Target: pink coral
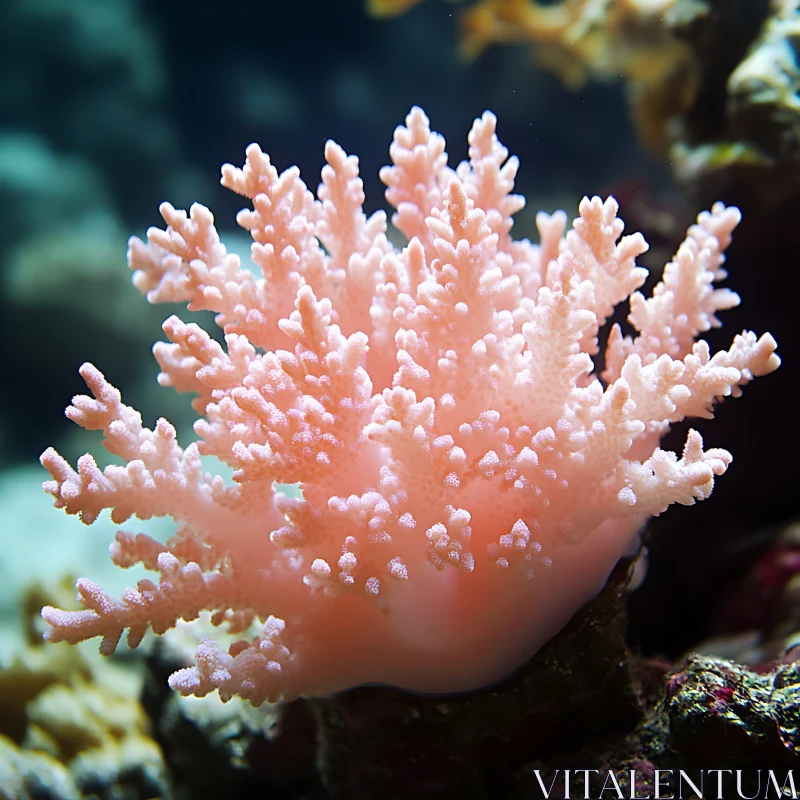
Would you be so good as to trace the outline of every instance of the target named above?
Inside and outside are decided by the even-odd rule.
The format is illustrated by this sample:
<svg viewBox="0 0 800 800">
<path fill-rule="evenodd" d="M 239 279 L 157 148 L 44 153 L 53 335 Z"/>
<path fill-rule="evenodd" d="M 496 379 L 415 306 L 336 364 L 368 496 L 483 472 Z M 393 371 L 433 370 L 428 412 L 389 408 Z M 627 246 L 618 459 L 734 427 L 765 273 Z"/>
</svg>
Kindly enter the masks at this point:
<svg viewBox="0 0 800 800">
<path fill-rule="evenodd" d="M 101 635 L 101 652 L 112 653 L 125 629 L 134 647 L 149 628 L 159 633 L 210 610 L 212 622 L 249 635 L 226 651 L 209 639 L 199 645 L 195 665 L 173 674 L 170 684 L 183 694 L 240 695 L 254 702 L 329 692 L 371 681 L 436 693 L 470 689 L 502 677 L 535 651 L 602 587 L 618 558 L 636 548 L 638 529 L 648 516 L 707 497 L 732 458 L 725 449 L 704 450 L 700 434 L 690 431 L 681 458 L 656 446 L 669 425 L 688 416 L 711 417 L 713 403 L 778 366 L 773 337 L 745 332 L 714 356 L 696 335 L 719 325 L 716 314 L 739 303 L 734 292 L 714 288 L 739 211 L 719 205 L 700 215 L 648 300 L 638 292 L 647 274 L 634 260 L 648 248 L 640 233 L 625 237 L 614 199 L 585 198 L 570 232 L 563 212 L 537 216 L 541 245 L 511 238 L 512 216 L 525 202 L 512 192 L 518 163 L 497 140 L 492 113 L 476 120 L 469 136 L 469 161 L 448 169 L 444 141 L 417 107 L 394 133 L 390 166 L 381 171 L 396 226 L 410 241 L 400 252 L 387 241 L 385 214 L 365 215 L 357 160 L 329 141 L 316 200 L 293 167 L 279 174 L 257 145 L 249 146 L 244 169 L 224 166 L 221 183 L 253 202 L 237 219 L 253 236 L 252 257 L 258 276 L 224 249 L 207 208 L 195 204 L 188 214 L 163 204 L 166 231 L 150 229 L 147 243 L 132 238 L 128 255 L 135 283 L 151 302 L 188 302 L 190 309 L 211 309 L 225 333 L 225 348 L 201 328 L 170 316 L 163 326 L 170 343 L 156 344 L 160 384 L 196 394 L 198 442 L 180 449 L 172 426 L 162 418 L 151 432 L 91 364 L 80 369 L 94 397 L 76 396 L 66 414 L 84 428 L 103 430 L 106 448 L 127 463 L 100 470 L 88 454 L 73 469 L 51 448 L 42 457 L 56 505 L 90 523 L 107 507 L 118 524 L 132 517 L 172 516 L 179 526 L 167 544 L 120 530 L 111 557 L 121 567 L 140 562 L 160 579 L 142 581 L 116 601 L 86 578 L 77 582 L 82 611 L 43 610 L 49 640 L 76 642 Z M 602 374 L 597 374 L 598 335 L 617 305 L 630 297 L 632 337 L 610 329 Z M 234 484 L 202 472 L 200 454 L 215 456 L 235 469 Z M 276 489 L 278 484 L 297 484 L 303 497 L 293 500 Z"/>
</svg>

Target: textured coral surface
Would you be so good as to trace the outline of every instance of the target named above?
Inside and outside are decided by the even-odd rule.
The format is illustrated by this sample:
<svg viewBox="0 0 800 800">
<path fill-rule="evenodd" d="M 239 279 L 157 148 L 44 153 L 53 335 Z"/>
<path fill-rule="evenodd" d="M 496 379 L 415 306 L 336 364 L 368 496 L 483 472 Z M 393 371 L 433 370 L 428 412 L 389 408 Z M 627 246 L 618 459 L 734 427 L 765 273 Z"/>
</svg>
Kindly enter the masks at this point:
<svg viewBox="0 0 800 800">
<path fill-rule="evenodd" d="M 56 505 L 90 523 L 106 508 L 118 524 L 132 517 L 171 516 L 178 524 L 167 544 L 120 530 L 111 557 L 122 567 L 140 562 L 159 575 L 114 599 L 88 579 L 77 582 L 82 611 L 43 610 L 50 640 L 75 642 L 100 635 L 104 653 L 112 653 L 126 628 L 130 645 L 209 610 L 212 622 L 247 635 L 226 651 L 210 639 L 199 644 L 195 665 L 173 674 L 170 685 L 185 694 L 241 695 L 255 703 L 379 682 L 427 692 L 465 691 L 502 677 L 538 649 L 602 586 L 618 559 L 636 547 L 638 529 L 648 516 L 707 497 L 732 458 L 724 449 L 705 449 L 699 434 L 691 430 L 681 456 L 657 447 L 669 425 L 690 416 L 710 418 L 713 403 L 778 365 L 773 337 L 744 332 L 715 355 L 697 335 L 719 325 L 716 314 L 739 303 L 731 290 L 714 288 L 739 212 L 720 204 L 700 215 L 649 298 L 639 293 L 647 272 L 634 261 L 648 248 L 641 234 L 623 236 L 615 199 L 585 198 L 569 232 L 564 212 L 537 216 L 540 245 L 511 238 L 512 217 L 525 201 L 511 193 L 518 164 L 497 140 L 493 114 L 476 119 L 469 136 L 469 161 L 449 169 L 444 142 L 417 107 L 395 132 L 390 165 L 381 171 L 396 227 L 410 242 L 399 252 L 388 242 L 383 212 L 365 217 L 357 159 L 330 141 L 316 199 L 292 167 L 280 174 L 257 145 L 250 145 L 243 169 L 225 165 L 221 182 L 253 203 L 236 220 L 253 235 L 252 271 L 224 249 L 207 208 L 160 208 L 167 226 L 129 244 L 134 281 L 150 302 L 186 302 L 191 309 L 211 309 L 225 335 L 224 347 L 199 326 L 171 317 L 163 324 L 169 342 L 155 345 L 162 384 L 195 394 L 197 442 L 181 449 L 172 426 L 162 418 L 151 432 L 91 364 L 81 369 L 94 397 L 76 396 L 66 414 L 84 428 L 103 430 L 106 448 L 125 463 L 101 471 L 87 454 L 75 470 L 51 448 L 42 457 Z M 623 301 L 629 301 L 632 336 L 602 328 Z M 234 483 L 203 472 L 200 455 L 212 455 L 234 468 Z M 297 484 L 301 498 L 281 494 L 278 484 Z"/>
</svg>

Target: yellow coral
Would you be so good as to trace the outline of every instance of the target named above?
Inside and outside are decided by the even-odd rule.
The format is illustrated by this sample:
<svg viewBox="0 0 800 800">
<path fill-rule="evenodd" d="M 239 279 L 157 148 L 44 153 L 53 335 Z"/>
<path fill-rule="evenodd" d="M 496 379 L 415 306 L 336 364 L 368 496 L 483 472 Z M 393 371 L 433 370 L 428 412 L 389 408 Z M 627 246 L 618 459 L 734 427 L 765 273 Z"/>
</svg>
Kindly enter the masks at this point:
<svg viewBox="0 0 800 800">
<path fill-rule="evenodd" d="M 82 789 L 100 782 L 110 790 L 135 775 L 138 786 L 145 792 L 154 792 L 167 785 L 167 772 L 160 747 L 151 736 L 149 720 L 139 700 L 142 678 L 126 668 L 104 660 L 89 650 L 45 647 L 33 617 L 42 601 L 57 597 L 39 587 L 31 587 L 22 601 L 26 640 L 0 670 L 0 798 L 22 799 L 32 796 L 32 786 L 47 785 L 58 797 L 71 798 L 83 797 Z"/>
<path fill-rule="evenodd" d="M 534 45 L 536 60 L 542 67 L 556 74 L 571 89 L 580 88 L 589 77 L 602 80 L 623 79 L 627 84 L 635 123 L 643 141 L 656 152 L 666 148 L 666 121 L 685 111 L 694 99 L 698 79 L 695 61 L 689 47 L 673 36 L 664 18 L 677 4 L 677 0 L 564 0 L 554 5 L 531 0 L 480 0 L 466 8 L 462 16 L 462 54 L 468 58 L 477 57 L 488 45 L 530 43 Z M 368 11 L 375 16 L 399 15 L 420 0 L 369 0 Z"/>
<path fill-rule="evenodd" d="M 367 8 L 370 15 L 376 17 L 388 17 L 397 16 L 404 13 L 411 8 L 419 4 L 423 0 L 368 0 L 367 4 Z"/>
</svg>

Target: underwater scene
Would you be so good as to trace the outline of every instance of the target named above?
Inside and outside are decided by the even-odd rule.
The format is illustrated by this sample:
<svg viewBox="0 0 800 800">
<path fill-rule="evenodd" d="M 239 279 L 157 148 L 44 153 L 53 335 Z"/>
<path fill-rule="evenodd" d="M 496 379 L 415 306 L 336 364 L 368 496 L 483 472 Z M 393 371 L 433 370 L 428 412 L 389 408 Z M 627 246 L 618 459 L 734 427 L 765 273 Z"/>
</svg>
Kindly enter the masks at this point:
<svg viewBox="0 0 800 800">
<path fill-rule="evenodd" d="M 360 800 L 586 798 L 800 798 L 800 427 L 783 416 L 798 406 L 800 335 L 800 2 L 793 0 L 311 0 L 305 3 L 129 0 L 3 0 L 0 28 L 0 800 Z"/>
</svg>

